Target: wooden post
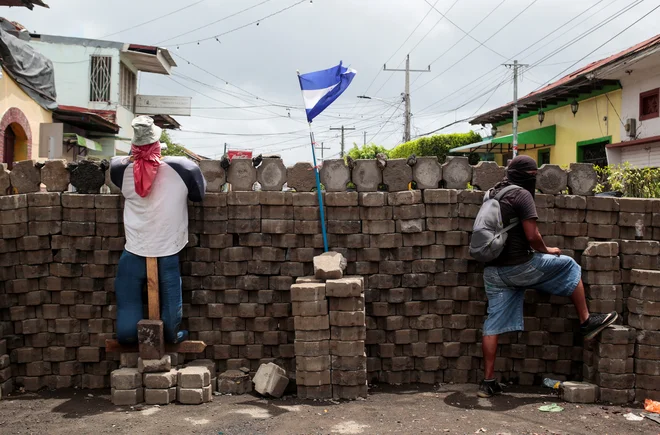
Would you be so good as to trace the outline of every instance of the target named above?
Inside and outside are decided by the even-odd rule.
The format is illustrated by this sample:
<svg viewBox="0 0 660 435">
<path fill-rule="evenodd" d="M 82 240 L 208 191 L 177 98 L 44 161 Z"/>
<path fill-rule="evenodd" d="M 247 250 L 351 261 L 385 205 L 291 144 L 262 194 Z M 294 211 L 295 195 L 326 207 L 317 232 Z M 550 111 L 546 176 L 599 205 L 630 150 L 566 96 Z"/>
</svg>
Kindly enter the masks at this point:
<svg viewBox="0 0 660 435">
<path fill-rule="evenodd" d="M 159 290 L 158 271 L 158 259 L 153 257 L 147 257 L 146 259 L 148 294 L 148 310 L 149 320 L 160 320 Z"/>
</svg>

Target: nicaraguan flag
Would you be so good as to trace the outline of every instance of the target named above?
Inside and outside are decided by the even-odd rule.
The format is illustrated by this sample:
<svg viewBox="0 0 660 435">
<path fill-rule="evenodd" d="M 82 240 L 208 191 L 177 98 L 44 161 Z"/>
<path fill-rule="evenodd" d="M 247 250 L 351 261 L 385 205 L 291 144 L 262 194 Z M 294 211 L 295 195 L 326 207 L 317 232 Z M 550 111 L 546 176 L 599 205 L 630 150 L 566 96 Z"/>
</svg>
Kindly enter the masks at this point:
<svg viewBox="0 0 660 435">
<path fill-rule="evenodd" d="M 299 75 L 299 79 L 305 105 L 308 122 L 312 122 L 312 120 L 335 101 L 347 88 L 357 73 L 355 70 L 343 67 L 341 61 L 340 64 L 327 70 L 318 71 Z"/>
</svg>

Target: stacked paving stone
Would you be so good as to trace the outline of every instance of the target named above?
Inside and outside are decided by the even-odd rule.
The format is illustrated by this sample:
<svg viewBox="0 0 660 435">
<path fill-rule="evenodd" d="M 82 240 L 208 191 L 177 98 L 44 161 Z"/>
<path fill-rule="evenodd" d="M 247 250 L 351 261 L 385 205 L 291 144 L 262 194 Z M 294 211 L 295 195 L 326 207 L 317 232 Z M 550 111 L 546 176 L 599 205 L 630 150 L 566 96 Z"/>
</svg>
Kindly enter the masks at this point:
<svg viewBox="0 0 660 435">
<path fill-rule="evenodd" d="M 207 367 L 199 366 L 189 366 L 178 370 L 177 376 L 176 397 L 179 403 L 184 404 L 200 404 L 212 401 L 212 396 L 211 375 Z"/>
<path fill-rule="evenodd" d="M 607 313 L 615 311 L 621 315 L 623 314 L 623 293 L 621 282 L 619 247 L 618 242 L 590 242 L 582 256 L 583 281 L 585 285 L 585 290 L 588 300 L 589 311 L 593 313 Z"/>
<path fill-rule="evenodd" d="M 486 309 L 481 266 L 468 257 L 469 232 L 484 193 L 464 190 L 468 182 L 485 190 L 502 175 L 492 164 L 472 167 L 461 157 L 441 165 L 431 159 L 419 160 L 412 170 L 412 178 L 424 191 L 376 192 L 383 181 L 396 191 L 411 177 L 399 160 L 382 172 L 373 161 L 362 161 L 350 170 L 342 161 L 326 162 L 322 170 L 329 245 L 348 259 L 346 274 L 364 277 L 367 371 L 369 380 L 392 383 L 475 382 L 482 377 L 480 333 Z M 121 356 L 105 353 L 103 343 L 114 334 L 115 307 L 113 285 L 118 260 L 124 246 L 121 195 L 59 193 L 68 187 L 68 175 L 53 176 L 63 165 L 52 163 L 40 171 L 31 164 L 18 165 L 13 179 L 19 195 L 0 196 L 0 340 L 6 340 L 11 376 L 15 385 L 29 390 L 73 386 L 91 388 L 110 387 L 110 372 L 118 367 Z M 313 258 L 322 252 L 323 241 L 312 171 L 303 163 L 285 171 L 298 192 L 246 192 L 256 180 L 269 189 L 279 187 L 282 167 L 271 158 L 263 168 L 253 168 L 250 162 L 239 162 L 228 171 L 234 193 L 219 193 L 226 178 L 216 161 L 204 165 L 210 188 L 203 205 L 190 205 L 190 243 L 182 253 L 184 327 L 191 331 L 191 339 L 202 339 L 209 345 L 203 354 L 189 357 L 212 359 L 220 370 L 248 368 L 253 375 L 262 364 L 274 362 L 291 375 L 296 372 L 295 335 L 290 288 L 297 278 L 313 275 Z M 622 300 L 624 307 L 633 289 L 632 268 L 655 269 L 660 228 L 660 201 L 592 197 L 593 170 L 583 165 L 572 166 L 570 173 L 550 164 L 539 170 L 537 202 L 540 229 L 548 245 L 558 246 L 585 266 L 588 286 L 593 311 Z M 574 310 L 568 299 L 527 292 L 525 296 L 525 332 L 504 335 L 495 366 L 500 377 L 529 385 L 550 374 L 560 379 L 580 379 L 583 348 Z M 584 255 L 588 242 L 620 240 L 620 281 L 609 271 L 587 269 L 602 260 L 590 260 Z M 629 323 L 648 339 L 654 331 L 639 325 L 653 325 L 653 315 L 632 313 Z M 348 180 L 356 185 L 358 192 L 342 192 Z M 50 192 L 37 194 L 42 179 Z M 77 191 L 92 191 L 75 179 Z M 574 196 L 557 195 L 568 187 Z M 242 173 L 251 185 L 241 186 Z M 435 189 L 440 181 L 451 189 Z"/>
<path fill-rule="evenodd" d="M 319 280 L 312 278 L 298 278 L 297 282 L 291 288 L 292 313 L 294 317 L 295 333 L 296 374 L 297 391 L 298 397 L 305 399 L 327 399 L 332 398 L 331 372 L 331 361 L 329 349 L 330 329 L 328 303 L 326 296 L 326 284 Z"/>
<path fill-rule="evenodd" d="M 190 331 L 191 339 L 204 341 L 207 345 L 205 355 L 194 355 L 193 358 L 205 357 L 217 361 L 218 371 L 237 370 L 247 366 L 253 375 L 261 364 L 275 361 L 290 371 L 294 371 L 293 325 L 289 289 L 295 277 L 304 275 L 304 262 L 311 262 L 314 252 L 313 248 L 305 248 L 305 236 L 294 233 L 293 220 L 294 209 L 301 209 L 301 215 L 308 214 L 307 207 L 294 207 L 293 194 L 282 192 L 233 192 L 227 193 L 207 193 L 204 204 L 189 206 L 190 224 L 190 241 L 182 256 L 184 326 Z"/>
<path fill-rule="evenodd" d="M 7 341 L 3 339 L 4 340 L 0 340 L 0 398 L 1 398 L 13 392 L 13 378 L 10 365 L 10 357 L 7 350 Z"/>
<path fill-rule="evenodd" d="M 635 344 L 635 329 L 626 326 L 614 325 L 609 327 L 593 340 L 584 342 L 584 379 L 599 386 L 600 401 L 619 404 L 627 403 L 634 400 L 635 394 L 634 352 Z"/>
<path fill-rule="evenodd" d="M 634 286 L 628 300 L 629 318 L 629 324 L 638 329 L 635 350 L 635 372 L 637 377 L 636 390 L 636 400 L 641 401 L 648 398 L 655 400 L 660 400 L 660 271 L 638 270 L 633 270 L 631 276 Z"/>
<path fill-rule="evenodd" d="M 348 277 L 326 281 L 326 290 L 330 311 L 330 343 L 332 394 L 334 399 L 355 399 L 360 397 L 367 398 L 367 359 L 365 351 L 366 327 L 365 318 L 364 281 L 362 277 Z"/>
<path fill-rule="evenodd" d="M 122 368 L 113 371 L 111 374 L 111 397 L 113 404 L 118 406 L 135 405 L 144 401 L 143 374 L 136 368 Z"/>
</svg>

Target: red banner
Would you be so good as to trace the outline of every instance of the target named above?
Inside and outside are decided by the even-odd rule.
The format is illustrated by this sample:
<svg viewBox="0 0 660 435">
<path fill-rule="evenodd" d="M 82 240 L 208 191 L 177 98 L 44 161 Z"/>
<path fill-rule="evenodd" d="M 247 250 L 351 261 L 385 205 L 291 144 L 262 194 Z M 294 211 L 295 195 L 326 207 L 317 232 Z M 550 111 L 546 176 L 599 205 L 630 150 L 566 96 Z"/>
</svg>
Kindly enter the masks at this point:
<svg viewBox="0 0 660 435">
<path fill-rule="evenodd" d="M 230 161 L 234 159 L 234 158 L 238 158 L 251 159 L 252 157 L 252 151 L 238 150 L 230 150 L 226 152 Z"/>
</svg>

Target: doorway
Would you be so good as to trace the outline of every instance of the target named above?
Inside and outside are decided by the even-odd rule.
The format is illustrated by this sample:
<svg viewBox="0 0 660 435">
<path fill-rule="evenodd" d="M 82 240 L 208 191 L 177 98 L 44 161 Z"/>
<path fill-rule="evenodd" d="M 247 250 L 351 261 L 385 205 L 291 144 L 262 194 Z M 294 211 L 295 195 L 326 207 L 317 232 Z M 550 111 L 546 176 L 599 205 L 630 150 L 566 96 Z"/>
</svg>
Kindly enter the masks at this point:
<svg viewBox="0 0 660 435">
<path fill-rule="evenodd" d="M 14 152 L 16 141 L 16 136 L 11 126 L 9 126 L 5 129 L 4 136 L 3 160 L 7 165 L 8 169 L 12 170 L 14 159 Z"/>
</svg>

